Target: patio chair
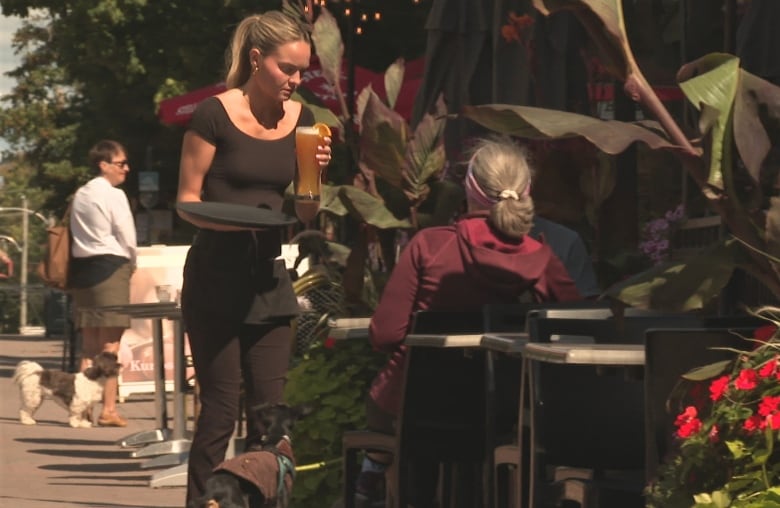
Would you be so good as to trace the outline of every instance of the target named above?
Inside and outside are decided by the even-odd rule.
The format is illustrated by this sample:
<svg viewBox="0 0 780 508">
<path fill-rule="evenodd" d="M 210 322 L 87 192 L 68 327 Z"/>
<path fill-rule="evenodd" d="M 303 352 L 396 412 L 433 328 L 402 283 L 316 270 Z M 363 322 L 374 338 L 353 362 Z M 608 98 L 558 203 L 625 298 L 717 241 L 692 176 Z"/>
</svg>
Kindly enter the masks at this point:
<svg viewBox="0 0 780 508">
<path fill-rule="evenodd" d="M 548 304 L 528 311 L 526 325 L 531 341 L 543 342 L 558 341 L 591 343 L 615 339 L 621 329 L 627 329 L 630 336 L 641 335 L 644 328 L 658 322 L 659 317 L 668 318 L 674 322 L 699 323 L 693 317 L 682 315 L 666 315 L 656 311 L 627 308 L 620 319 L 614 317 L 607 301 L 586 302 Z M 528 491 L 529 456 L 522 450 L 529 450 L 530 446 L 528 429 L 530 416 L 523 380 L 521 380 L 520 396 L 516 426 L 516 435 L 512 442 L 496 446 L 493 454 L 494 506 L 523 506 L 522 496 Z M 566 499 L 584 504 L 595 495 L 589 490 L 587 481 L 592 480 L 593 474 L 592 470 L 564 467 L 551 472 L 557 494 L 553 496 L 560 500 Z M 521 366 L 519 374 L 521 378 L 525 375 Z"/>
<path fill-rule="evenodd" d="M 434 460 L 443 463 L 440 494 L 447 503 L 452 494 L 453 476 L 463 469 L 463 463 L 483 467 L 485 455 L 484 427 L 494 423 L 474 408 L 486 405 L 484 384 L 495 372 L 491 369 L 487 378 L 482 350 L 475 349 L 466 352 L 461 348 L 410 348 L 404 382 L 404 400 L 395 435 L 363 430 L 350 431 L 343 433 L 344 487 L 344 508 L 354 508 L 355 484 L 359 469 L 358 459 L 360 451 L 375 451 L 393 454 L 395 470 L 387 487 L 386 507 L 405 507 L 408 499 L 407 483 L 409 476 L 408 462 L 416 460 Z M 481 333 L 485 331 L 521 331 L 525 308 L 520 304 L 504 305 L 486 306 L 484 310 L 471 312 L 453 311 L 422 311 L 416 312 L 411 333 Z M 442 372 L 457 372 L 457 377 L 445 379 L 432 374 Z M 462 446 L 452 447 L 452 442 L 467 443 Z M 517 401 L 517 394 L 512 394 L 509 398 Z M 507 372 L 500 365 L 498 372 Z M 481 495 L 478 488 L 473 496 Z"/>
</svg>

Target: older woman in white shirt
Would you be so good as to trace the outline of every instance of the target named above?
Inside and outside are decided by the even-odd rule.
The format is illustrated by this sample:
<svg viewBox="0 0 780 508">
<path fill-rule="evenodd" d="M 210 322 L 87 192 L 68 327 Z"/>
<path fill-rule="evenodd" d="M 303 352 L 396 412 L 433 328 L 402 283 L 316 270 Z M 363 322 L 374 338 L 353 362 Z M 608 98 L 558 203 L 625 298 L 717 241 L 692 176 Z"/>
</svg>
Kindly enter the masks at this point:
<svg viewBox="0 0 780 508">
<path fill-rule="evenodd" d="M 69 280 L 69 288 L 75 304 L 75 325 L 81 332 L 83 341 L 81 369 L 88 367 L 93 357 L 102 351 L 117 353 L 121 336 L 130 323 L 129 316 L 98 310 L 101 306 L 129 304 L 129 282 L 136 263 L 136 231 L 132 213 L 126 193 L 117 187 L 125 181 L 129 168 L 125 148 L 116 141 L 104 140 L 97 143 L 89 152 L 89 164 L 100 174 L 77 190 L 72 205 L 70 220 L 72 239 L 72 252 Z M 103 408 L 97 423 L 103 426 L 127 426 L 127 421 L 119 415 L 116 406 L 118 382 L 116 376 L 106 382 L 103 398 Z"/>
</svg>

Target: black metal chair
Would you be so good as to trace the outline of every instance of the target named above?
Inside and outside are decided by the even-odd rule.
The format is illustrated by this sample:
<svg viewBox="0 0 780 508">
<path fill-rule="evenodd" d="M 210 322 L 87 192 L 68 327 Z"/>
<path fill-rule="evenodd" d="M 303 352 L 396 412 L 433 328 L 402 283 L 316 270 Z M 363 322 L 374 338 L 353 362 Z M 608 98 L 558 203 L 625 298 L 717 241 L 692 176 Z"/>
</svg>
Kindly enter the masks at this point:
<svg viewBox="0 0 780 508">
<path fill-rule="evenodd" d="M 465 482 L 454 482 L 453 475 L 463 472 L 465 463 L 470 475 L 479 469 L 489 478 L 492 471 L 484 459 L 492 453 L 492 441 L 482 437 L 490 435 L 485 428 L 504 430 L 513 427 L 516 411 L 515 406 L 493 405 L 494 397 L 514 404 L 517 400 L 516 366 L 509 365 L 510 360 L 496 362 L 484 351 L 476 349 L 465 351 L 461 348 L 433 348 L 415 347 L 409 352 L 402 409 L 396 434 L 392 435 L 369 431 L 350 431 L 343 434 L 344 473 L 344 507 L 354 507 L 355 482 L 358 472 L 358 451 L 378 451 L 392 454 L 397 468 L 393 477 L 398 480 L 388 487 L 386 507 L 405 506 L 408 498 L 406 484 L 411 475 L 407 467 L 410 463 L 433 460 L 443 464 L 440 493 L 445 502 L 449 502 L 453 485 Z M 521 332 L 529 304 L 489 304 L 480 311 L 419 311 L 415 315 L 411 333 L 419 334 L 482 333 L 488 331 Z M 470 502 L 490 505 L 477 499 L 481 497 L 486 500 L 490 493 L 475 485 Z M 498 417 L 491 411 L 474 411 L 475 407 L 499 407 Z M 441 372 L 455 372 L 457 376 L 443 378 Z M 452 442 L 463 444 L 453 448 Z"/>
</svg>

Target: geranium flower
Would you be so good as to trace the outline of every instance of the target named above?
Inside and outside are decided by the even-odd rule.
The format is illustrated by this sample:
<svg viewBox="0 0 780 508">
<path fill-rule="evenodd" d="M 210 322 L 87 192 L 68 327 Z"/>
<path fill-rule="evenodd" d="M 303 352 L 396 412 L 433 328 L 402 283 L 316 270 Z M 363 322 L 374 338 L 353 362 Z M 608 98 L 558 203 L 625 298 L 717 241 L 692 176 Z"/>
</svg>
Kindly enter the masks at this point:
<svg viewBox="0 0 780 508">
<path fill-rule="evenodd" d="M 760 378 L 766 378 L 771 376 L 774 372 L 778 364 L 777 357 L 776 357 L 769 361 L 760 368 L 758 373 Z"/>
<path fill-rule="evenodd" d="M 755 370 L 751 369 L 743 369 L 739 374 L 734 384 L 737 389 L 742 390 L 751 390 L 757 387 L 757 374 Z"/>
<path fill-rule="evenodd" d="M 762 416 L 769 416 L 777 412 L 780 405 L 780 396 L 766 396 L 761 399 L 758 408 L 758 414 Z"/>
<path fill-rule="evenodd" d="M 743 425 L 744 430 L 750 432 L 754 432 L 759 430 L 763 428 L 765 424 L 764 419 L 759 415 L 753 415 L 747 419 L 746 419 Z"/>
<path fill-rule="evenodd" d="M 677 436 L 684 439 L 689 437 L 694 434 L 698 433 L 701 429 L 702 425 L 701 421 L 697 418 L 698 412 L 694 406 L 688 406 L 676 419 L 675 424 L 678 428 L 677 432 Z"/>
<path fill-rule="evenodd" d="M 728 389 L 729 381 L 729 376 L 725 375 L 719 378 L 718 378 L 711 383 L 710 388 L 710 398 L 712 401 L 716 401 L 720 399 Z"/>
</svg>

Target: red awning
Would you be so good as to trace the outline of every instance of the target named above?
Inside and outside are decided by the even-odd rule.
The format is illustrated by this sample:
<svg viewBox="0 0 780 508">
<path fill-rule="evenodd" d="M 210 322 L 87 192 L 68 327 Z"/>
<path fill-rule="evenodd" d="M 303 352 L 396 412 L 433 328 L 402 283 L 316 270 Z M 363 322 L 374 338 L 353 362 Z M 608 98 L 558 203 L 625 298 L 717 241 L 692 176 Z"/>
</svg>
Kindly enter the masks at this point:
<svg viewBox="0 0 780 508">
<path fill-rule="evenodd" d="M 158 115 L 162 123 L 184 125 L 189 121 L 194 110 L 198 103 L 208 97 L 219 93 L 225 90 L 224 82 L 213 85 L 162 101 L 159 108 Z M 403 84 L 394 110 L 409 121 L 416 94 L 421 83 L 424 66 L 424 59 L 420 58 L 406 63 Z M 309 68 L 304 72 L 302 85 L 313 93 L 329 108 L 337 115 L 341 114 L 339 102 L 334 88 L 324 79 L 319 62 L 314 58 Z M 357 94 L 370 84 L 372 88 L 381 98 L 385 99 L 384 72 L 377 73 L 361 67 L 355 67 L 355 90 Z M 343 67 L 341 78 L 342 92 L 347 93 L 348 84 L 347 69 Z"/>
</svg>

